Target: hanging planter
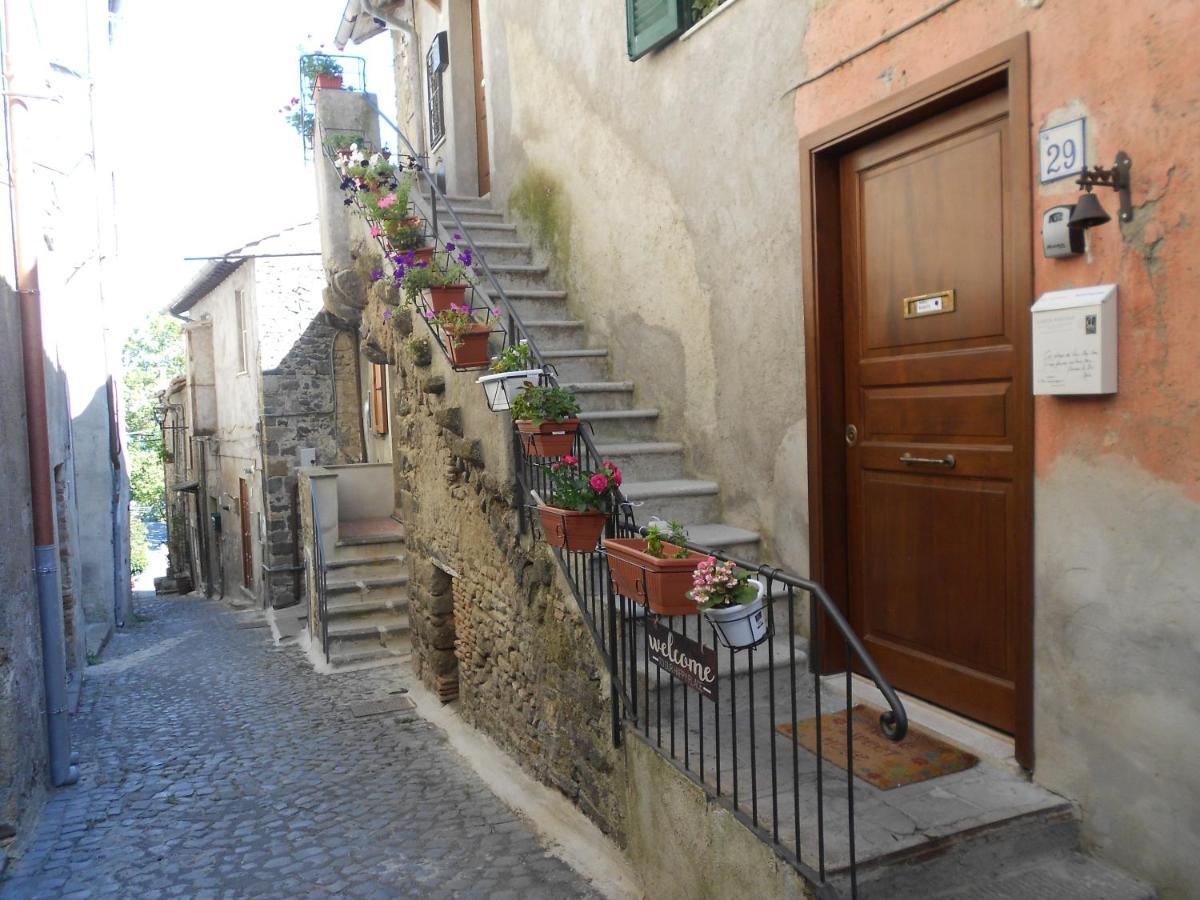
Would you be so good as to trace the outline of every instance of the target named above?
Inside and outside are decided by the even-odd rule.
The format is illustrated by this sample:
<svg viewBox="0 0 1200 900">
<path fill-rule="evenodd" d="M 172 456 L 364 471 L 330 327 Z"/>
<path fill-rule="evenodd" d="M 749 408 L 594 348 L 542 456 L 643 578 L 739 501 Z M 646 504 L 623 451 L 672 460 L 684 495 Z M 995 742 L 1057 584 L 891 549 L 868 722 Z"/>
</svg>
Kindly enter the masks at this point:
<svg viewBox="0 0 1200 900">
<path fill-rule="evenodd" d="M 706 557 L 702 554 L 682 549 L 668 542 L 659 542 L 661 557 L 647 553 L 648 541 L 640 538 L 605 538 L 604 547 L 608 556 L 610 572 L 615 592 L 638 602 L 646 604 L 651 612 L 661 615 L 691 615 L 697 612 L 697 604 L 688 597 L 696 568 Z"/>
<path fill-rule="evenodd" d="M 576 552 L 593 552 L 619 497 L 621 473 L 615 466 L 606 462 L 596 471 L 585 471 L 574 456 L 567 456 L 549 467 L 550 502 L 543 502 L 536 494 L 545 538 L 553 546 Z"/>
<path fill-rule="evenodd" d="M 490 325 L 482 323 L 473 323 L 467 330 L 448 335 L 449 352 L 452 364 L 457 368 L 482 368 L 487 366 L 490 361 L 488 344 L 491 333 Z"/>
<path fill-rule="evenodd" d="M 718 562 L 715 557 L 710 556 L 700 560 L 693 577 L 693 586 L 688 595 L 699 607 L 716 631 L 718 637 L 725 646 L 735 650 L 753 647 L 769 637 L 769 621 L 764 605 L 765 586 L 759 581 L 749 578 L 749 573 L 740 569 L 731 561 Z"/>
<path fill-rule="evenodd" d="M 523 449 L 527 456 L 538 458 L 554 458 L 569 455 L 572 451 L 579 426 L 579 419 L 569 419 L 559 422 L 544 422 L 536 425 L 530 420 L 517 420 L 516 423 Z"/>
<path fill-rule="evenodd" d="M 593 552 L 607 524 L 608 516 L 605 512 L 593 511 L 580 512 L 547 505 L 538 506 L 539 513 L 546 542 L 552 546 L 575 552 Z"/>
<path fill-rule="evenodd" d="M 314 78 L 314 84 L 313 91 L 315 96 L 318 91 L 323 90 L 341 90 L 343 86 L 343 78 L 341 75 L 323 74 L 317 74 Z"/>
<path fill-rule="evenodd" d="M 513 401 L 526 382 L 537 383 L 542 374 L 540 369 L 524 370 L 487 374 L 476 380 L 483 387 L 490 411 L 496 412 L 509 410 Z"/>
<path fill-rule="evenodd" d="M 449 311 L 453 306 L 466 307 L 465 296 L 467 284 L 453 284 L 442 286 L 433 286 L 429 288 L 431 309 L 436 313 Z"/>
<path fill-rule="evenodd" d="M 434 246 L 423 246 L 411 249 L 414 259 L 414 264 L 428 266 L 432 264 L 434 254 L 436 249 Z"/>
<path fill-rule="evenodd" d="M 704 611 L 704 615 L 714 627 L 719 638 L 725 646 L 734 649 L 746 649 L 761 643 L 769 636 L 769 625 L 764 600 L 765 589 L 761 583 L 754 579 L 746 583 L 756 585 L 758 593 L 756 598 L 748 604 L 723 607 L 715 607 Z"/>
</svg>

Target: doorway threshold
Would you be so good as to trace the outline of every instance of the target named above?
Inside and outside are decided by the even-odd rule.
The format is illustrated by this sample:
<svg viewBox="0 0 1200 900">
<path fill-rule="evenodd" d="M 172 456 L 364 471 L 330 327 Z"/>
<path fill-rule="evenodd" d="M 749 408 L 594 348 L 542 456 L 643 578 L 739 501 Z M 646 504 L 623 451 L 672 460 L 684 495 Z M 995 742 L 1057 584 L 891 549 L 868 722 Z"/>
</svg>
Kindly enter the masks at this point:
<svg viewBox="0 0 1200 900">
<path fill-rule="evenodd" d="M 1015 744 L 1012 736 L 986 726 L 936 705 L 903 692 L 896 691 L 908 714 L 909 722 L 982 758 L 1015 773 L 1023 771 L 1015 757 Z M 852 687 L 854 699 L 882 709 L 887 707 L 886 700 L 870 679 L 854 673 Z M 823 676 L 822 685 L 826 692 L 845 698 L 845 674 Z"/>
</svg>

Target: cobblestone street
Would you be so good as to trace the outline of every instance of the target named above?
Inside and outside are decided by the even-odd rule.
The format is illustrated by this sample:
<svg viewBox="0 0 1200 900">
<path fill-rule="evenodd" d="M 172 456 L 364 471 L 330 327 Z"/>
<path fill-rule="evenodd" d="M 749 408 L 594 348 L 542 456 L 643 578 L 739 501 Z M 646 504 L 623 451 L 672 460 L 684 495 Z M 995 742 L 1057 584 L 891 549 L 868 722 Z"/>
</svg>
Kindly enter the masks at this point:
<svg viewBox="0 0 1200 900">
<path fill-rule="evenodd" d="M 448 746 L 442 733 L 411 712 L 354 717 L 350 703 L 387 697 L 402 686 L 395 673 L 382 670 L 318 677 L 296 647 L 275 648 L 265 627 L 253 627 L 216 601 L 182 598 L 144 600 L 137 607 L 139 621 L 113 639 L 98 665 L 90 667 L 72 734 L 80 756 L 80 783 L 55 792 L 0 888 L 1 897 L 221 897 L 272 896 L 555 898 L 598 896 L 579 875 L 541 846 L 527 823 L 513 814 Z"/>
</svg>

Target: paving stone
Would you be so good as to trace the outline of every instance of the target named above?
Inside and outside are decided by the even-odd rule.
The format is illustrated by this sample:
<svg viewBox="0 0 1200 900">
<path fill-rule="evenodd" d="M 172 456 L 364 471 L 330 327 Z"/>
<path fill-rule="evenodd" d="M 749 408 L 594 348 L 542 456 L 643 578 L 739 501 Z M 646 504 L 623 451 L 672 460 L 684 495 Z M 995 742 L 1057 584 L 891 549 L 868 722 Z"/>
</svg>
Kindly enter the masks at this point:
<svg viewBox="0 0 1200 900">
<path fill-rule="evenodd" d="M 147 620 L 116 636 L 105 654 L 105 664 L 132 657 L 127 665 L 104 665 L 87 674 L 79 714 L 72 720 L 73 742 L 80 752 L 80 783 L 54 792 L 32 834 L 24 836 L 0 886 L 2 900 L 67 896 L 105 898 L 307 896 L 387 897 L 598 897 L 579 875 L 544 850 L 530 830 L 464 764 L 438 731 L 417 717 L 380 714 L 355 719 L 348 710 L 359 702 L 396 708 L 397 675 L 384 669 L 328 676 L 314 675 L 296 648 L 271 653 L 259 630 L 233 628 L 234 615 L 218 602 L 189 598 L 140 600 L 137 612 Z M 163 645 L 169 652 L 139 653 Z"/>
</svg>

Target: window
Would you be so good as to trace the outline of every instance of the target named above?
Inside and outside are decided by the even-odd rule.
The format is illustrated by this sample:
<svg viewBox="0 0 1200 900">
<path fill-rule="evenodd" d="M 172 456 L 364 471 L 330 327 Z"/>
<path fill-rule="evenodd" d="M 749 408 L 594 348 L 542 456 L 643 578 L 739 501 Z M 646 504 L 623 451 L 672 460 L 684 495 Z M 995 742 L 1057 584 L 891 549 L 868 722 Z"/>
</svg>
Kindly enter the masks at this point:
<svg viewBox="0 0 1200 900">
<path fill-rule="evenodd" d="M 242 290 L 234 290 L 235 314 L 238 334 L 237 349 L 237 373 L 247 373 L 247 325 L 245 312 L 244 295 Z"/>
<path fill-rule="evenodd" d="M 630 59 L 635 60 L 675 38 L 725 3 L 733 0 L 626 0 L 628 49 Z"/>
<path fill-rule="evenodd" d="M 388 434 L 387 369 L 385 365 L 377 364 L 371 364 L 371 381 L 370 408 L 373 432 L 380 436 Z"/>
<path fill-rule="evenodd" d="M 432 46 L 425 60 L 425 69 L 428 80 L 428 95 L 430 95 L 430 144 L 431 148 L 441 143 L 446 134 L 445 106 L 442 96 L 442 75 L 443 69 L 434 58 L 434 50 Z M 436 40 L 433 47 L 437 46 Z"/>
</svg>

